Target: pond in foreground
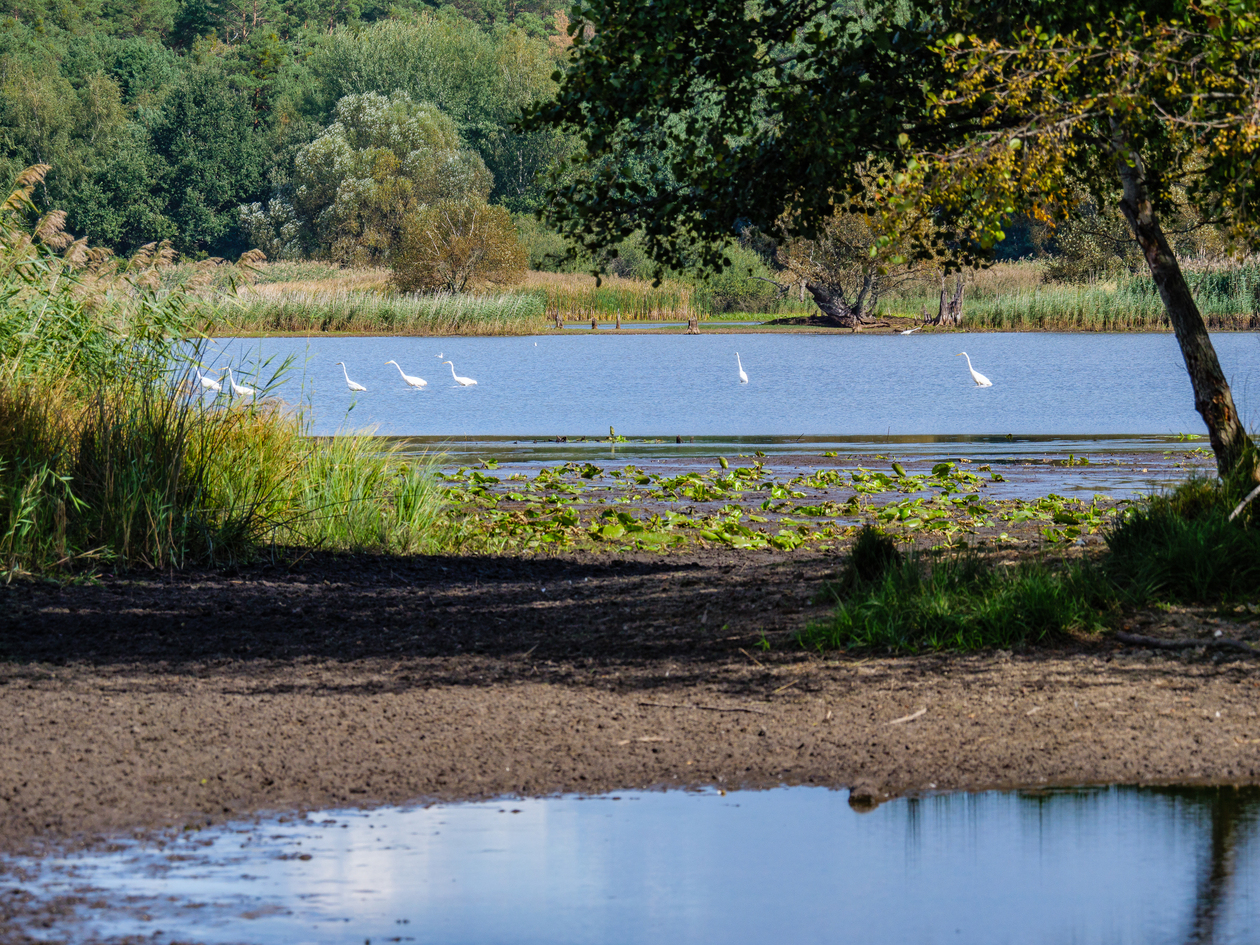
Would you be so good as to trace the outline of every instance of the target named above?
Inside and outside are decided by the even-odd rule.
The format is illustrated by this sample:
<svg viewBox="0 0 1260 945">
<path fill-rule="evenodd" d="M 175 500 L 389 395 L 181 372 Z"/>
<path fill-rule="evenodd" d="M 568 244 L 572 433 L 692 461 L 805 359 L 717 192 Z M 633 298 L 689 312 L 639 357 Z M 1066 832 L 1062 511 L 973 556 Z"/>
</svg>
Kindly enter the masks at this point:
<svg viewBox="0 0 1260 945">
<path fill-rule="evenodd" d="M 135 935 L 154 942 L 662 943 L 966 942 L 1089 943 L 1255 942 L 1260 934 L 1260 876 L 1256 830 L 1260 790 L 1106 788 L 1040 792 L 996 792 L 897 799 L 864 814 L 848 806 L 845 792 L 805 787 L 727 793 L 641 792 L 586 798 L 572 796 L 368 811 L 338 811 L 191 832 L 157 843 L 45 861 L 9 859 L 7 885 L 45 897 L 82 895 L 79 917 L 28 932 L 40 938 Z"/>
</svg>

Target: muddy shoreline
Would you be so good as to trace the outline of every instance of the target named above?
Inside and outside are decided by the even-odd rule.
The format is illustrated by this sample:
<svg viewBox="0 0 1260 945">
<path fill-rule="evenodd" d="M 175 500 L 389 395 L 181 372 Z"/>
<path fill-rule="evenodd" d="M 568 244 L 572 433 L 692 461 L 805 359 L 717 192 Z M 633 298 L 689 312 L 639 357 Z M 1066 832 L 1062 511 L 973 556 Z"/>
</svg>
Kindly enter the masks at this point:
<svg viewBox="0 0 1260 945">
<path fill-rule="evenodd" d="M 94 842 L 119 832 L 224 821 L 266 811 L 636 788 L 813 784 L 852 788 L 870 804 L 907 792 L 1094 783 L 1260 783 L 1260 659 L 1207 649 L 1164 653 L 1101 638 L 1012 653 L 881 658 L 805 652 L 792 641 L 796 630 L 829 609 L 817 592 L 841 560 L 833 553 L 695 549 L 672 554 L 575 552 L 551 557 L 432 557 L 308 556 L 295 565 L 262 565 L 234 572 L 140 573 L 72 587 L 17 581 L 0 593 L 0 852 Z M 1260 635 L 1255 616 L 1177 612 L 1133 615 L 1134 631 L 1155 636 L 1252 639 Z"/>
</svg>

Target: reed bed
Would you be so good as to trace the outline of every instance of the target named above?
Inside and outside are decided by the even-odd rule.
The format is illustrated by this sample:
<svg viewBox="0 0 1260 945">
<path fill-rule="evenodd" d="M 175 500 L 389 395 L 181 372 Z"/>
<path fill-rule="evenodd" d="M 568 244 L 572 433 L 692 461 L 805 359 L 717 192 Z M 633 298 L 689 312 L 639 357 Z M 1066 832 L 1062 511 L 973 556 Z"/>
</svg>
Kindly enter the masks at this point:
<svg viewBox="0 0 1260 945">
<path fill-rule="evenodd" d="M 1102 331 L 1170 331 L 1170 325 L 1153 281 L 1145 274 L 1103 276 L 1081 286 L 1041 281 L 1042 264 L 1029 261 L 1003 264 L 970 275 L 963 315 L 962 328 L 997 330 Z M 1260 266 L 1252 264 L 1212 268 L 1186 268 L 1186 279 L 1208 326 L 1215 330 L 1254 330 L 1260 328 Z M 883 309 L 886 314 L 935 315 L 939 301 L 939 288 L 916 284 L 886 300 Z"/>
<path fill-rule="evenodd" d="M 0 205 L 0 575 L 61 572 L 108 565 L 165 567 L 237 561 L 281 545 L 406 553 L 447 549 L 463 540 L 429 462 L 408 460 L 365 433 L 321 441 L 308 436 L 302 414 L 268 398 L 268 388 L 279 381 L 285 367 L 248 402 L 206 399 L 194 375 L 198 347 L 186 341 L 207 318 L 203 292 L 220 267 L 209 262 L 187 279 L 166 279 L 172 254 L 168 246 L 147 247 L 129 261 L 116 260 L 63 238 L 56 213 L 34 222 L 30 196 L 48 168 L 33 168 L 19 178 L 17 190 Z"/>
<path fill-rule="evenodd" d="M 12 383 L 0 386 L 0 571 L 8 575 L 107 565 L 115 567 L 182 567 L 190 563 L 224 564 L 251 558 L 271 548 L 292 546 L 409 553 L 441 550 L 458 537 L 429 462 L 407 460 L 366 433 L 319 440 L 304 435 L 302 420 L 277 403 L 208 405 L 152 377 L 109 385 L 86 398 L 64 388 Z"/>
<path fill-rule="evenodd" d="M 622 320 L 683 320 L 698 316 L 693 303 L 693 289 L 689 284 L 666 280 L 654 288 L 650 281 L 612 276 L 604 277 L 597 287 L 595 278 L 588 274 L 568 273 L 529 272 L 520 291 L 540 295 L 545 299 L 545 317 L 553 321 L 557 318 L 577 320 L 595 318 L 602 320 L 613 320 L 619 316 Z"/>
<path fill-rule="evenodd" d="M 752 315 L 802 314 L 817 311 L 812 300 L 802 301 L 789 295 L 781 297 L 772 285 L 757 280 L 724 278 L 692 283 L 679 280 L 663 280 L 659 286 L 653 286 L 650 280 L 605 276 L 598 285 L 590 274 L 529 272 L 520 291 L 541 293 L 545 296 L 547 317 L 553 321 L 557 318 L 575 320 L 596 319 L 609 322 L 619 317 L 625 321 L 646 321 L 702 319 L 745 319 Z"/>
<path fill-rule="evenodd" d="M 459 295 L 423 296 L 343 287 L 311 288 L 281 283 L 256 287 L 240 296 L 215 303 L 202 327 L 204 331 L 283 332 L 347 332 L 398 335 L 499 335 L 539 333 L 548 323 L 542 298 L 535 294 Z"/>
</svg>

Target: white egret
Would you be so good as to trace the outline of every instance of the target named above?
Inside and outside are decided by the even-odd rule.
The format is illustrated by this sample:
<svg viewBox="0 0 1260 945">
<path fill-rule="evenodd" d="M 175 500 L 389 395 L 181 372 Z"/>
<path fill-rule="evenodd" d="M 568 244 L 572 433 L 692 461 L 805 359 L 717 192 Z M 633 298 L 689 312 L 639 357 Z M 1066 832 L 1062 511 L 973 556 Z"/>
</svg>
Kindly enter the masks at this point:
<svg viewBox="0 0 1260 945">
<path fill-rule="evenodd" d="M 748 376 L 742 367 L 742 363 L 738 352 L 736 352 L 739 379 L 741 383 L 748 383 L 749 381 Z"/>
<path fill-rule="evenodd" d="M 414 376 L 406 375 L 396 361 L 391 360 L 384 363 L 394 365 L 399 371 L 402 378 L 407 385 L 414 388 L 421 388 L 427 385 L 427 381 L 422 378 Z"/>
<path fill-rule="evenodd" d="M 195 369 L 198 380 L 202 388 L 218 393 L 222 391 L 222 386 L 221 382 L 216 381 L 211 378 L 203 376 L 199 369 Z"/>
<path fill-rule="evenodd" d="M 460 386 L 469 386 L 478 384 L 476 380 L 466 377 L 462 377 L 456 374 L 452 361 L 444 361 L 443 363 L 451 366 L 453 378 Z"/>
<path fill-rule="evenodd" d="M 367 389 L 362 385 L 352 381 L 348 378 L 348 374 L 344 362 L 336 362 L 336 364 L 343 367 L 343 373 L 349 390 L 353 392 L 365 392 Z"/>
<path fill-rule="evenodd" d="M 900 334 L 903 335 L 909 335 L 920 330 L 921 330 L 921 326 L 901 331 Z"/>
<path fill-rule="evenodd" d="M 969 357 L 966 352 L 962 352 L 955 356 L 964 356 L 968 364 L 968 368 L 973 379 L 978 387 L 988 387 L 993 386 L 991 381 L 986 377 L 975 370 L 972 366 Z"/>
<path fill-rule="evenodd" d="M 242 385 L 236 383 L 230 367 L 227 368 L 229 380 L 229 385 L 236 396 L 241 397 L 253 397 L 256 392 L 254 388 Z"/>
</svg>

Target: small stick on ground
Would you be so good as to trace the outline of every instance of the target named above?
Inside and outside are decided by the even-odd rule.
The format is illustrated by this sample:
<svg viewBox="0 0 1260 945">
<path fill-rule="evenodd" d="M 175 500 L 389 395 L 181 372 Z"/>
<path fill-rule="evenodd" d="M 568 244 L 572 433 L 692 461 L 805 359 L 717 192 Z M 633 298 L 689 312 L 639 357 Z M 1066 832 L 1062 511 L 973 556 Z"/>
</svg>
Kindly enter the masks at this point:
<svg viewBox="0 0 1260 945">
<path fill-rule="evenodd" d="M 1231 513 L 1228 520 L 1231 521 L 1242 512 L 1246 506 L 1260 495 L 1260 486 L 1257 486 L 1243 499 Z"/>
<path fill-rule="evenodd" d="M 771 714 L 761 710 L 744 707 L 720 707 L 695 704 L 668 704 L 652 702 L 639 702 L 639 706 L 675 709 L 693 709 L 720 712 L 742 712 L 754 714 Z"/>
<path fill-rule="evenodd" d="M 739 651 L 759 667 L 766 669 L 765 665 L 758 660 L 743 648 L 739 648 Z"/>
<path fill-rule="evenodd" d="M 886 724 L 890 725 L 894 725 L 906 723 L 914 720 L 924 715 L 927 711 L 927 707 L 923 707 L 915 712 L 903 717 L 891 721 Z"/>
</svg>

